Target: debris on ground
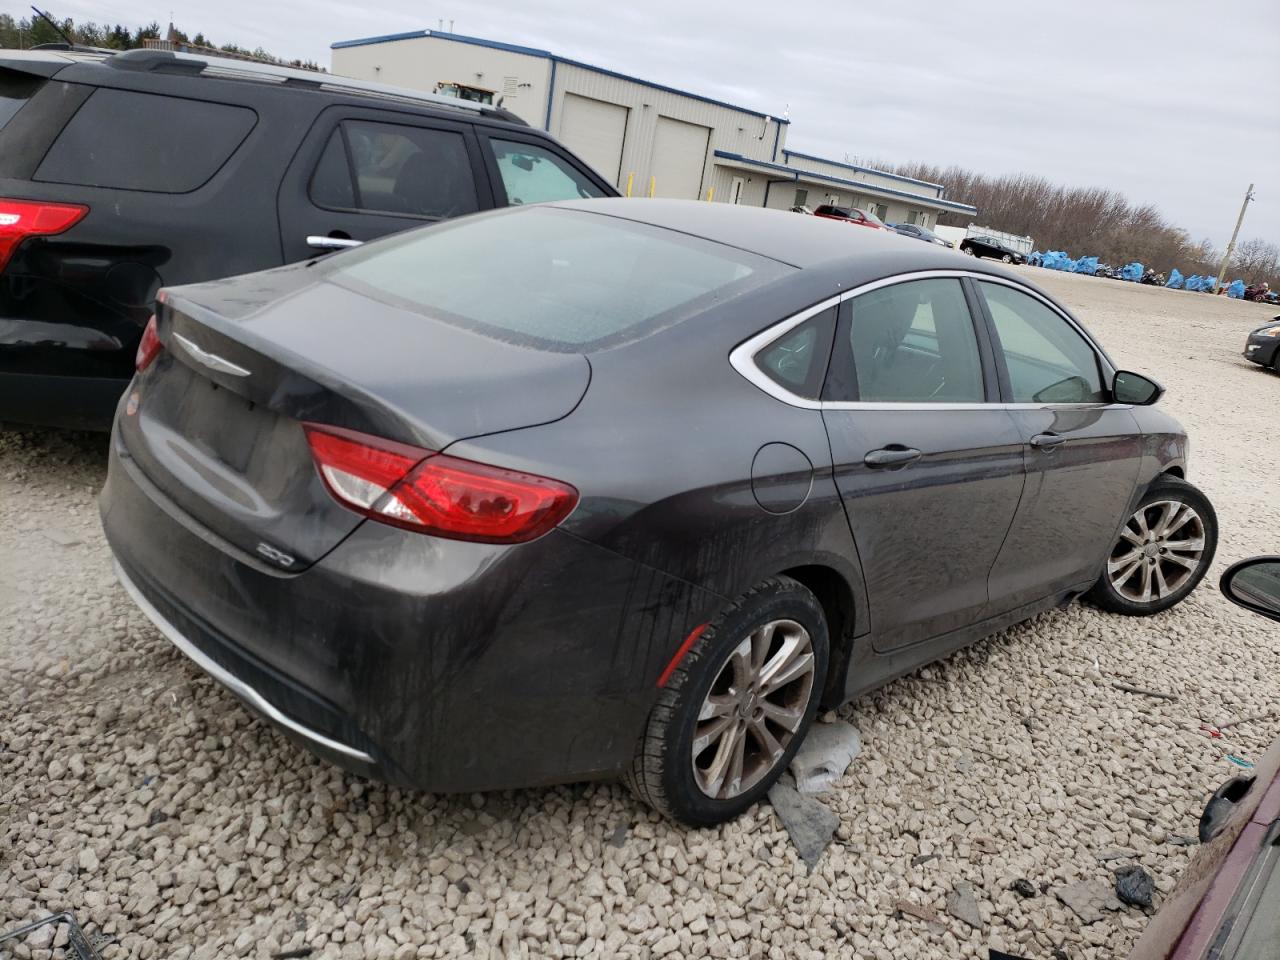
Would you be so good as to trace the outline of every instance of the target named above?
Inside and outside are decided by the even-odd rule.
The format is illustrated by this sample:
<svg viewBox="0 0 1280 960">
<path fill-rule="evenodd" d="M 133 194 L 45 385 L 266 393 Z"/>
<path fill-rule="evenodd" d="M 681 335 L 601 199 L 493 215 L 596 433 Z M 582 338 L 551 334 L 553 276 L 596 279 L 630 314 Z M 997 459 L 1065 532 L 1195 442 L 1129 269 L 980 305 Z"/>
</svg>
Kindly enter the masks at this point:
<svg viewBox="0 0 1280 960">
<path fill-rule="evenodd" d="M 801 857 L 811 872 L 821 858 L 824 851 L 829 844 L 839 823 L 839 816 L 813 797 L 799 793 L 789 777 L 783 777 L 768 791 L 769 800 Z"/>
<path fill-rule="evenodd" d="M 1123 904 L 1116 898 L 1111 887 L 1104 882 L 1089 880 L 1054 889 L 1055 896 L 1086 925 L 1098 922 L 1104 918 L 1104 911 L 1117 911 L 1123 908 Z"/>
<path fill-rule="evenodd" d="M 1143 908 L 1150 908 L 1153 902 L 1154 890 L 1154 882 L 1150 874 L 1141 866 L 1132 865 L 1119 868 L 1115 872 L 1115 891 L 1117 896 L 1123 903 Z"/>
<path fill-rule="evenodd" d="M 620 849 L 624 846 L 631 824 L 624 822 L 618 824 L 614 829 L 608 842 L 610 846 L 616 849 Z"/>
<path fill-rule="evenodd" d="M 801 794 L 818 794 L 828 791 L 844 773 L 852 761 L 861 751 L 861 738 L 856 728 L 843 720 L 832 723 L 820 723 L 812 725 L 791 762 L 790 769 L 795 778 L 796 788 Z"/>
<path fill-rule="evenodd" d="M 59 948 L 59 955 L 80 960 L 102 960 L 101 949 L 116 942 L 116 937 L 102 934 L 89 935 L 80 926 L 71 913 L 63 911 L 8 931 L 0 931 L 0 944 L 9 941 L 19 942 L 29 950 L 46 951 L 55 947 Z M 9 952 L 5 950 L 2 955 L 8 956 Z"/>
<path fill-rule="evenodd" d="M 900 898 L 894 904 L 894 911 L 900 915 L 913 917 L 923 921 L 936 932 L 942 932 L 946 927 L 936 909 L 931 906 L 918 904 Z"/>
<path fill-rule="evenodd" d="M 1116 689 L 1124 692 L 1176 702 L 1179 698 L 1178 695 L 1135 686 L 1113 680 L 1111 686 Z"/>
<path fill-rule="evenodd" d="M 1025 878 L 1018 878 L 1011 883 L 1009 889 L 1024 899 L 1036 897 L 1038 892 L 1034 884 L 1029 880 Z"/>
<path fill-rule="evenodd" d="M 1233 754 L 1226 755 L 1226 759 L 1232 763 L 1244 769 L 1254 769 L 1254 764 L 1253 763 Z"/>
<path fill-rule="evenodd" d="M 972 886 L 968 883 L 963 881 L 957 881 L 947 896 L 946 903 L 946 912 L 974 929 L 982 929 L 982 918 Z"/>
<path fill-rule="evenodd" d="M 940 859 L 940 855 L 935 853 L 915 855 L 910 862 L 913 867 L 919 867 L 932 861 Z"/>
</svg>

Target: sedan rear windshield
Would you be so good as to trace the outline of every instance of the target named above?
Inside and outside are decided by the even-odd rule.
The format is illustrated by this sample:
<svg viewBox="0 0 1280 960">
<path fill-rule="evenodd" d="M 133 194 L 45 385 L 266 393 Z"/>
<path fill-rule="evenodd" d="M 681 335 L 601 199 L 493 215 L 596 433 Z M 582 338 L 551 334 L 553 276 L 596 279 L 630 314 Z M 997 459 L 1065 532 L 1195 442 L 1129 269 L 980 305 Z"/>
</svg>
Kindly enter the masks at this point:
<svg viewBox="0 0 1280 960">
<path fill-rule="evenodd" d="M 45 81 L 41 78 L 16 71 L 0 68 L 0 130 L 20 110 Z"/>
<path fill-rule="evenodd" d="M 792 271 L 792 266 L 714 242 L 612 216 L 548 207 L 529 207 L 463 219 L 409 232 L 333 259 L 327 279 L 366 295 L 504 340 L 543 349 L 584 352 L 606 348 L 680 321 Z"/>
</svg>

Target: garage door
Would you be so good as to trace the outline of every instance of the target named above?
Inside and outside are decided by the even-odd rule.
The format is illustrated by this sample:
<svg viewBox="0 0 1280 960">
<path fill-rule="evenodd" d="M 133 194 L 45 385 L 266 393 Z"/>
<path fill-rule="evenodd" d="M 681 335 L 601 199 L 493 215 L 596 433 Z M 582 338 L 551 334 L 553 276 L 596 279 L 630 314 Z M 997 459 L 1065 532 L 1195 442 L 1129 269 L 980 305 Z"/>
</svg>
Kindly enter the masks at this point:
<svg viewBox="0 0 1280 960">
<path fill-rule="evenodd" d="M 616 185 L 620 182 L 621 162 L 628 112 L 626 107 L 573 94 L 566 94 L 563 102 L 560 139 L 605 178 Z"/>
<path fill-rule="evenodd" d="M 655 179 L 655 196 L 685 199 L 700 199 L 710 128 L 660 116 L 657 122 L 653 151 L 652 174 Z"/>
</svg>

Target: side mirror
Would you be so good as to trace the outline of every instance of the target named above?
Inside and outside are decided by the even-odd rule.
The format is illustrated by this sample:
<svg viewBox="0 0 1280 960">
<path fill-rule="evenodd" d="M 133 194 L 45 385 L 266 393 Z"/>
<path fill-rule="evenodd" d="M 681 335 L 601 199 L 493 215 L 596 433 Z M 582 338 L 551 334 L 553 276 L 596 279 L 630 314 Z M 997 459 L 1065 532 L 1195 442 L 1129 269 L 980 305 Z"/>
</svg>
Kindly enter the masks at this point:
<svg viewBox="0 0 1280 960">
<path fill-rule="evenodd" d="M 1116 373 L 1112 385 L 1112 396 L 1117 403 L 1136 405 L 1151 405 L 1157 402 L 1164 393 L 1164 387 L 1157 382 L 1137 373 L 1122 370 Z"/>
<path fill-rule="evenodd" d="M 1276 621 L 1280 621 L 1280 557 L 1266 556 L 1247 559 L 1234 564 L 1225 571 L 1220 581 L 1220 589 L 1227 598 L 1238 605 Z"/>
</svg>

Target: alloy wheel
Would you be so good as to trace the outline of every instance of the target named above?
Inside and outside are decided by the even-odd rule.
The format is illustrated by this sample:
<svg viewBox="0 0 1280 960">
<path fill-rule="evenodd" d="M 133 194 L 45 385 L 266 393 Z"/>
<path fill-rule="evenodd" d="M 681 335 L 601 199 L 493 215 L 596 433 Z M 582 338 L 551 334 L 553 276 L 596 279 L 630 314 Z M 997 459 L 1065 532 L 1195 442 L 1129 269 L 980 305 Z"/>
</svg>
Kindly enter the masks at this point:
<svg viewBox="0 0 1280 960">
<path fill-rule="evenodd" d="M 1123 597 L 1135 603 L 1148 603 L 1160 600 L 1178 591 L 1200 569 L 1206 545 L 1204 522 L 1188 503 L 1175 500 L 1161 500 L 1140 507 L 1127 522 L 1107 564 L 1107 574 L 1112 587 Z"/>
<path fill-rule="evenodd" d="M 691 759 L 696 784 L 705 795 L 716 800 L 729 800 L 750 790 L 775 768 L 800 728 L 813 693 L 815 656 L 810 633 L 797 621 L 782 619 L 764 623 L 738 644 L 723 663 L 701 707 L 693 735 Z"/>
</svg>

